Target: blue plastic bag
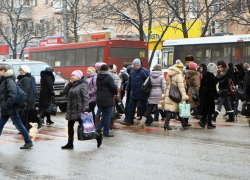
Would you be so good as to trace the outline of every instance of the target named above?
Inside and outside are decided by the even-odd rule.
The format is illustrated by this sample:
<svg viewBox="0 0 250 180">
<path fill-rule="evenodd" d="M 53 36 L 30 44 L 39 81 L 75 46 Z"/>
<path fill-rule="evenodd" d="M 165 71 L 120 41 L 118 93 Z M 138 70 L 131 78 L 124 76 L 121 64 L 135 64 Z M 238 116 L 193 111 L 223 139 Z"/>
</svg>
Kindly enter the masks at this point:
<svg viewBox="0 0 250 180">
<path fill-rule="evenodd" d="M 88 115 L 86 115 L 83 113 L 81 113 L 81 119 L 83 131 L 85 133 L 91 133 L 96 131 L 95 127 L 92 113 L 90 113 L 92 112 L 88 113 Z"/>
</svg>

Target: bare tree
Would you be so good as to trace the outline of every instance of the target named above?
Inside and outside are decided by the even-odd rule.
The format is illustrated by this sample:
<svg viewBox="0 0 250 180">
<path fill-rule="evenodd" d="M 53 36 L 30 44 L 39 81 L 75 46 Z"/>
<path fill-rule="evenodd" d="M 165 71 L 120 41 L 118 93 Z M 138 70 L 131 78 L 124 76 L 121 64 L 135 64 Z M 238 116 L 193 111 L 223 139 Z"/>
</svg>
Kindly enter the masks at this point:
<svg viewBox="0 0 250 180">
<path fill-rule="evenodd" d="M 236 23 L 237 24 L 242 25 L 250 31 L 250 0 L 230 0 L 230 5 L 229 5 L 227 10 L 228 14 L 228 18 L 232 23 Z"/>
<path fill-rule="evenodd" d="M 15 6 L 16 4 L 14 0 L 6 0 L 0 4 L 0 16 L 1 20 L 0 25 L 0 33 L 5 42 L 8 44 L 13 54 L 13 58 L 16 59 L 17 57 L 17 47 L 21 44 L 23 45 L 22 49 L 20 53 L 19 58 L 22 58 L 23 50 L 26 46 L 29 41 L 36 38 L 41 38 L 33 28 L 33 24 L 34 23 L 30 22 L 23 21 L 23 16 L 27 15 L 24 13 L 29 13 L 23 8 L 27 7 L 25 5 L 21 5 L 18 7 Z"/>
</svg>

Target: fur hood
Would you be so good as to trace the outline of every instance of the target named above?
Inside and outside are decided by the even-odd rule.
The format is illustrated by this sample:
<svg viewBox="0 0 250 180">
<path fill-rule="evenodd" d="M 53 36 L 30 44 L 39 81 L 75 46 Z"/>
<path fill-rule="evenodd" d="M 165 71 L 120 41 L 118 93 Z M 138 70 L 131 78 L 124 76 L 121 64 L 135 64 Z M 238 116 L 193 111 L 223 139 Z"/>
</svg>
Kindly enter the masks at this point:
<svg viewBox="0 0 250 180">
<path fill-rule="evenodd" d="M 14 73 L 12 69 L 9 69 L 8 71 L 4 73 L 4 77 L 6 78 L 14 75 Z"/>
<path fill-rule="evenodd" d="M 182 74 L 182 71 L 177 68 L 173 66 L 168 69 L 168 73 L 169 77 L 172 77 L 176 75 L 177 74 Z"/>
<path fill-rule="evenodd" d="M 226 75 L 228 71 L 228 67 L 226 67 L 226 69 L 225 67 L 219 75 L 217 72 L 217 77 L 220 78 Z"/>
<path fill-rule="evenodd" d="M 187 78 L 191 77 L 195 75 L 200 75 L 200 73 L 196 71 L 192 70 L 187 70 L 186 73 Z"/>
</svg>

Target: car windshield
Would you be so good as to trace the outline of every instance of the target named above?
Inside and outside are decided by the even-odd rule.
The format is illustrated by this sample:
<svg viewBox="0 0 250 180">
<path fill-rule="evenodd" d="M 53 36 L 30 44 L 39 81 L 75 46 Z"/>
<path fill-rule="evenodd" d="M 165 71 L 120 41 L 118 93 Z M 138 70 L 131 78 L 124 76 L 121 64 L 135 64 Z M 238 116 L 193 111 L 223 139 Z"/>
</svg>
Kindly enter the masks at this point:
<svg viewBox="0 0 250 180">
<path fill-rule="evenodd" d="M 14 72 L 16 77 L 17 76 L 20 74 L 19 71 L 19 67 L 22 65 L 27 65 L 31 70 L 31 74 L 34 76 L 40 76 L 40 72 L 44 70 L 45 70 L 45 68 L 49 67 L 49 65 L 42 63 L 37 63 L 33 64 L 29 63 L 25 64 L 24 63 L 20 64 L 14 64 L 13 66 Z M 55 77 L 55 73 L 53 71 L 53 73 Z"/>
</svg>

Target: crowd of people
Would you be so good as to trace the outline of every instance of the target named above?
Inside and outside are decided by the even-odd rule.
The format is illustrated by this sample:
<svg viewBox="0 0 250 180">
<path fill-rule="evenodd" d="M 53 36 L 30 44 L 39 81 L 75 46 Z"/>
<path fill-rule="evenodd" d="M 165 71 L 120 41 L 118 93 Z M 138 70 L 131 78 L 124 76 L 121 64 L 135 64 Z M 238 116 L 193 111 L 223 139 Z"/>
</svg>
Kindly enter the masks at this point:
<svg viewBox="0 0 250 180">
<path fill-rule="evenodd" d="M 121 115 L 116 110 L 114 99 L 118 94 L 120 88 L 120 97 L 125 103 L 125 118 L 120 124 L 128 126 L 134 125 L 135 113 L 140 121 L 139 128 L 144 128 L 159 120 L 159 114 L 165 122 L 164 125 L 164 130 L 172 130 L 170 124 L 170 120 L 174 118 L 179 121 L 184 129 L 191 125 L 189 122 L 189 118 L 180 116 L 180 112 L 179 103 L 185 102 L 190 104 L 190 112 L 195 118 L 199 119 L 198 123 L 202 128 L 215 129 L 214 123 L 221 111 L 223 104 L 226 110 L 225 116 L 229 117 L 225 122 L 234 122 L 237 114 L 241 109 L 242 102 L 250 100 L 250 81 L 249 64 L 227 64 L 222 60 L 216 63 L 203 64 L 197 65 L 192 55 L 185 56 L 185 67 L 181 60 L 176 60 L 174 65 L 168 68 L 167 75 L 162 72 L 162 65 L 156 64 L 151 72 L 142 66 L 140 59 L 134 59 L 131 65 L 123 67 L 118 74 L 116 64 L 109 65 L 99 62 L 95 64 L 95 67 L 88 67 L 85 78 L 82 71 L 76 70 L 71 73 L 71 78 L 63 91 L 68 97 L 68 105 L 65 119 L 68 121 L 68 142 L 62 149 L 74 149 L 74 125 L 76 121 L 81 125 L 81 113 L 86 115 L 91 111 L 96 128 L 96 132 L 97 147 L 100 147 L 102 143 L 102 137 L 115 137 L 109 131 L 117 128 L 114 124 L 116 118 L 121 118 Z M 41 88 L 39 98 L 39 113 L 34 106 L 36 99 L 36 86 L 35 79 L 28 66 L 22 65 L 19 69 L 20 74 L 17 77 L 17 83 L 13 70 L 8 69 L 4 66 L 0 66 L 0 96 L 1 106 L 0 129 L 0 135 L 5 124 L 9 118 L 24 137 L 26 143 L 20 149 L 30 149 L 33 145 L 29 135 L 29 131 L 32 127 L 31 123 L 37 123 L 37 128 L 40 129 L 44 123 L 44 119 L 46 116 L 46 123 L 50 125 L 54 124 L 48 111 L 48 109 L 55 96 L 53 88 L 55 78 L 53 74 L 53 70 L 49 67 L 41 72 Z M 27 96 L 27 100 L 22 108 L 15 106 L 15 100 L 18 93 L 17 84 L 22 86 Z M 171 91 L 176 86 L 181 98 L 178 102 L 174 99 Z M 149 94 L 144 93 L 143 86 L 150 83 L 151 90 Z M 215 111 L 215 102 L 217 98 L 218 105 Z"/>
</svg>

